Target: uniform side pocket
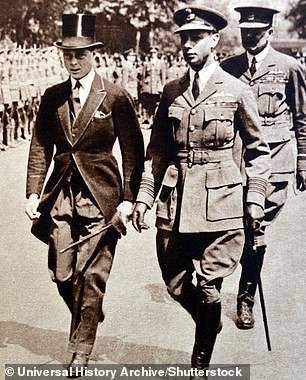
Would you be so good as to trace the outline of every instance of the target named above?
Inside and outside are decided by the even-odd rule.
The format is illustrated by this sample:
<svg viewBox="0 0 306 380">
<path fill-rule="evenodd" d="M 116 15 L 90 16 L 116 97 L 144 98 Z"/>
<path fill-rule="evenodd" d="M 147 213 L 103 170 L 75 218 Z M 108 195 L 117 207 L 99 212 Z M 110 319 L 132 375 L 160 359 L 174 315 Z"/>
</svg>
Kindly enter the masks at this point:
<svg viewBox="0 0 306 380">
<path fill-rule="evenodd" d="M 243 216 L 243 196 L 242 181 L 240 173 L 237 167 L 234 164 L 233 166 L 223 167 L 208 170 L 206 177 L 207 199 L 207 219 L 210 221 L 216 221 L 228 219 L 239 218 Z"/>
</svg>

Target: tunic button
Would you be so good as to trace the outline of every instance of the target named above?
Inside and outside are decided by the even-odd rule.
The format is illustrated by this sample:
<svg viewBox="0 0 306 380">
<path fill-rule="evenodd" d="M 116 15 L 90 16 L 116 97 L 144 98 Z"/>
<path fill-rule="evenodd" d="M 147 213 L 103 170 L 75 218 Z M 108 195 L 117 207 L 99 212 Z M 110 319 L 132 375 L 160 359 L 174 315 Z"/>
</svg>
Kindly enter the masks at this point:
<svg viewBox="0 0 306 380">
<path fill-rule="evenodd" d="M 73 138 L 77 136 L 76 135 L 74 132 L 72 135 Z"/>
<path fill-rule="evenodd" d="M 192 132 L 195 130 L 195 126 L 194 125 L 190 125 L 189 127 L 189 131 Z"/>
<path fill-rule="evenodd" d="M 194 142 L 190 142 L 189 144 L 190 148 L 192 148 L 196 145 L 195 144 Z"/>
<path fill-rule="evenodd" d="M 196 114 L 197 111 L 194 109 L 193 109 L 189 112 L 193 115 Z"/>
<path fill-rule="evenodd" d="M 254 86 L 255 82 L 254 81 L 250 81 L 249 84 L 250 86 Z"/>
</svg>

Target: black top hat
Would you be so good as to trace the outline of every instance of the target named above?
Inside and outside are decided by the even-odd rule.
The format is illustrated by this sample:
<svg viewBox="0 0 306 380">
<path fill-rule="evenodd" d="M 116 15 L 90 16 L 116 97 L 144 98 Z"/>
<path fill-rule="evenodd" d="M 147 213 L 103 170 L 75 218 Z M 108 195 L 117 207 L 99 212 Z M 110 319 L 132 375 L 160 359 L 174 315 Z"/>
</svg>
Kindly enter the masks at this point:
<svg viewBox="0 0 306 380">
<path fill-rule="evenodd" d="M 271 26 L 273 22 L 273 18 L 274 14 L 279 13 L 279 11 L 275 9 L 263 7 L 247 6 L 243 7 L 239 7 L 233 8 L 238 12 L 239 12 L 241 16 L 239 22 L 239 28 L 265 28 Z"/>
<path fill-rule="evenodd" d="M 96 16 L 89 14 L 63 14 L 62 19 L 62 33 L 63 37 L 62 41 L 55 42 L 55 46 L 62 49 L 74 49 L 97 48 L 101 48 L 104 44 L 101 42 L 96 42 L 95 37 L 95 24 Z"/>
<path fill-rule="evenodd" d="M 216 31 L 223 29 L 227 26 L 227 21 L 223 15 L 219 12 L 213 9 L 203 6 L 195 4 L 183 8 L 179 10 L 174 13 L 174 22 L 180 27 L 174 33 L 179 33 L 183 31 L 190 30 Z"/>
</svg>

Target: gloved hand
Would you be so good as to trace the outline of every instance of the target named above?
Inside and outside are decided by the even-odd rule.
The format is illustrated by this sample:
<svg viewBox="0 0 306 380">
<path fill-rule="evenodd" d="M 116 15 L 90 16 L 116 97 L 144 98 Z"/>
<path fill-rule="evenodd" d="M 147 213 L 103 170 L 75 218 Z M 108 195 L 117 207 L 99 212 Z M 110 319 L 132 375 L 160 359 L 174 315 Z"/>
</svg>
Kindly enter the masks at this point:
<svg viewBox="0 0 306 380">
<path fill-rule="evenodd" d="M 115 213 L 110 222 L 111 222 L 113 226 L 120 234 L 125 235 L 127 234 L 126 224 L 130 221 L 133 210 L 133 203 L 129 201 L 123 201 L 118 205 L 116 213 Z"/>
<path fill-rule="evenodd" d="M 139 202 L 137 202 L 134 208 L 133 214 L 132 217 L 132 223 L 134 227 L 137 232 L 141 233 L 142 230 L 146 230 L 150 228 L 149 227 L 144 221 L 145 214 L 148 208 L 148 207 L 145 203 Z"/>
<path fill-rule="evenodd" d="M 259 229 L 261 221 L 263 220 L 264 216 L 264 211 L 262 207 L 258 205 L 253 203 L 248 203 L 246 209 L 246 217 L 248 226 L 254 231 L 258 229 Z"/>
<path fill-rule="evenodd" d="M 132 202 L 128 201 L 123 201 L 118 205 L 117 210 L 118 214 L 122 221 L 124 225 L 128 223 L 131 219 L 132 214 L 133 212 L 133 208 L 134 206 Z"/>
<path fill-rule="evenodd" d="M 298 170 L 296 174 L 296 179 L 297 189 L 301 191 L 305 191 L 306 189 L 306 171 L 304 170 Z"/>
<path fill-rule="evenodd" d="M 40 214 L 41 213 L 37 211 L 39 204 L 39 196 L 36 194 L 31 194 L 28 199 L 26 205 L 25 211 L 29 218 L 32 220 L 39 218 Z"/>
</svg>

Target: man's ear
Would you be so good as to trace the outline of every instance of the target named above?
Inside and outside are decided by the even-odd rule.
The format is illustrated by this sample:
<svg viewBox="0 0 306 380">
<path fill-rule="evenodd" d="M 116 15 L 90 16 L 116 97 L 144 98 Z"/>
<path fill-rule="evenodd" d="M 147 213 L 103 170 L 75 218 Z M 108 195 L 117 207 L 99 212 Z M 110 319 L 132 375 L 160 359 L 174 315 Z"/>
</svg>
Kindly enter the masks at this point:
<svg viewBox="0 0 306 380">
<path fill-rule="evenodd" d="M 267 30 L 268 36 L 268 41 L 272 41 L 273 37 L 273 28 L 272 27 Z"/>
<path fill-rule="evenodd" d="M 219 41 L 220 37 L 219 33 L 214 33 L 212 36 L 212 43 L 211 45 L 213 45 L 210 47 L 214 48 L 216 47 Z"/>
</svg>

